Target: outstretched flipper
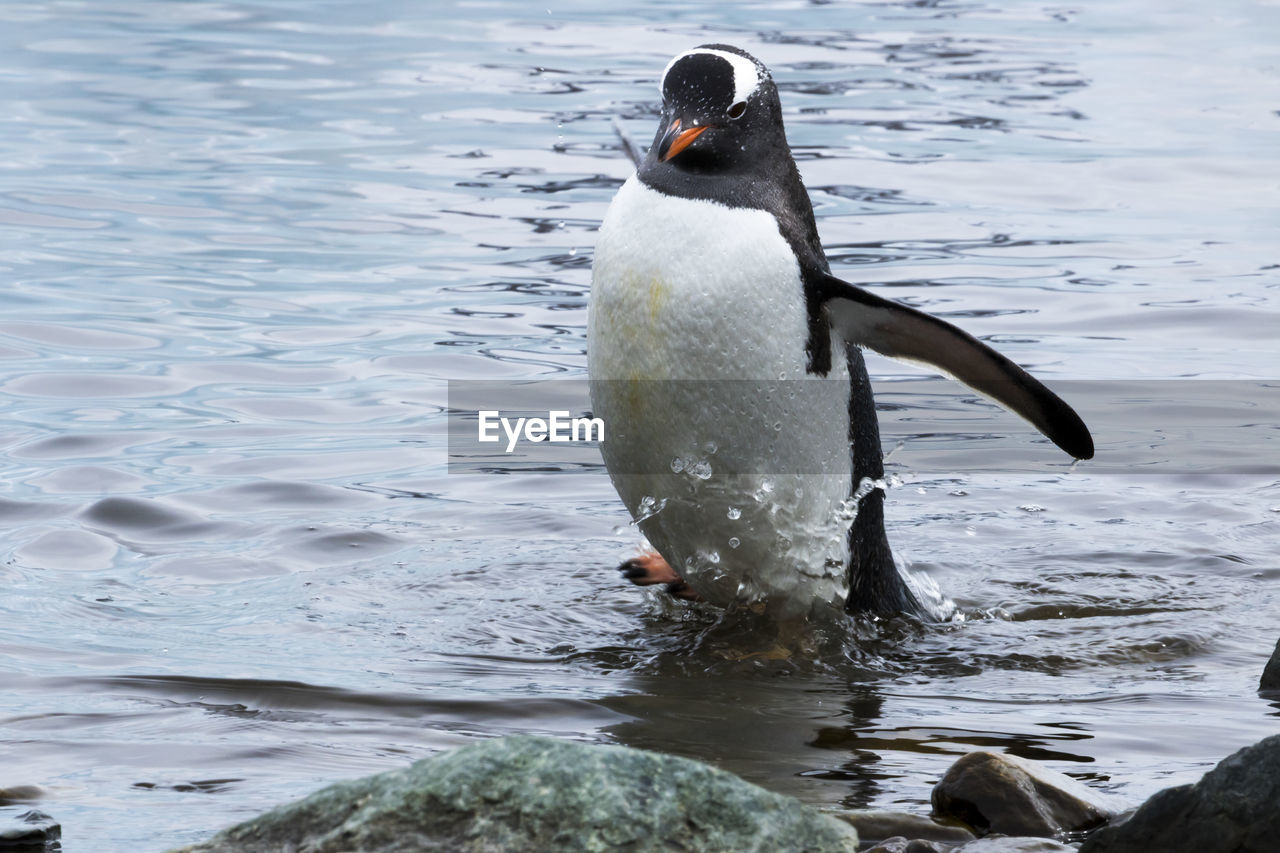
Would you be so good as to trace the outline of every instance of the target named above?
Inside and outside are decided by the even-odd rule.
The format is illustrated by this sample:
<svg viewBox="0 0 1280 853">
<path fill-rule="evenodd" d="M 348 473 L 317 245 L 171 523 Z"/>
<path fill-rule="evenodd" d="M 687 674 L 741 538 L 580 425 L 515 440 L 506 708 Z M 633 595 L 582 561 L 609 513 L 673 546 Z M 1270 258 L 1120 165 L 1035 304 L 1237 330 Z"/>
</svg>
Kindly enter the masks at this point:
<svg viewBox="0 0 1280 853">
<path fill-rule="evenodd" d="M 1069 405 L 1014 362 L 962 330 L 924 312 L 887 300 L 827 274 L 817 284 L 818 296 L 836 330 L 848 342 L 895 359 L 926 364 L 954 378 L 1027 420 L 1065 452 L 1078 459 L 1091 459 L 1095 451 L 1091 434 L 1081 418 Z"/>
<path fill-rule="evenodd" d="M 625 577 L 634 584 L 641 586 L 664 584 L 666 592 L 677 598 L 693 601 L 699 599 L 697 593 L 674 571 L 663 557 L 655 552 L 649 552 L 625 561 L 619 568 Z"/>
</svg>

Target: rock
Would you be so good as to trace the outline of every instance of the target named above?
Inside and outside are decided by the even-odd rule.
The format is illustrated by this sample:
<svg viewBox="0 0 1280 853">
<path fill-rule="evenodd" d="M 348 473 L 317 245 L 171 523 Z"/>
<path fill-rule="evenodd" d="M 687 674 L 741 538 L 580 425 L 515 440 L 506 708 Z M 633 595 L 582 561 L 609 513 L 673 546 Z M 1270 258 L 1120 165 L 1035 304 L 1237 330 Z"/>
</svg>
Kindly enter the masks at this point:
<svg viewBox="0 0 1280 853">
<path fill-rule="evenodd" d="M 0 818 L 0 849 L 17 851 L 52 850 L 61 849 L 56 845 L 61 836 L 61 827 L 52 817 L 38 810 L 30 810 L 14 817 Z"/>
<path fill-rule="evenodd" d="M 1107 821 L 1116 812 L 1106 796 L 1065 775 L 1026 759 L 983 751 L 966 754 L 956 762 L 932 790 L 934 817 L 957 819 L 983 833 L 997 833 L 1013 836 L 1049 836 L 1090 829 Z"/>
<path fill-rule="evenodd" d="M 1125 823 L 1102 828 L 1085 840 L 1080 853 L 1144 853 L 1157 850 L 1166 853 L 1273 853 L 1280 844 L 1280 735 L 1273 735 L 1224 759 L 1196 783 L 1162 790 L 1143 803 Z"/>
<path fill-rule="evenodd" d="M 1046 838 L 997 836 L 973 840 L 955 847 L 952 842 L 916 839 L 910 840 L 903 837 L 888 838 L 864 853 L 1076 853 L 1076 848 Z"/>
<path fill-rule="evenodd" d="M 410 767 L 332 786 L 220 833 L 206 842 L 182 849 L 190 853 L 249 853 L 300 849 L 315 853 L 439 850 L 502 853 L 509 851 L 658 851 L 767 850 L 853 853 L 858 847 L 855 829 L 793 799 L 769 792 L 733 775 L 692 760 L 621 747 L 594 746 L 535 737 L 515 736 L 482 742 L 416 762 Z"/>
<path fill-rule="evenodd" d="M 971 841 L 976 837 L 973 833 L 961 826 L 941 824 L 928 817 L 911 813 L 885 810 L 860 810 L 835 815 L 854 826 L 863 841 L 879 841 L 895 838 L 942 841 L 956 843 Z"/>
<path fill-rule="evenodd" d="M 950 844 L 920 839 L 909 840 L 903 837 L 892 837 L 881 842 L 865 851 L 865 853 L 948 853 L 953 849 Z"/>
<path fill-rule="evenodd" d="M 1280 691 L 1280 640 L 1264 668 L 1260 681 L 1259 691 Z"/>
<path fill-rule="evenodd" d="M 971 842 L 955 849 L 950 853 L 1076 853 L 1076 848 L 1050 839 L 1031 837 L 988 837 Z"/>
<path fill-rule="evenodd" d="M 951 853 L 955 848 L 951 843 L 920 839 L 908 839 L 901 837 L 895 837 L 885 840 L 870 849 L 865 853 Z"/>
<path fill-rule="evenodd" d="M 20 802 L 28 802 L 38 800 L 45 795 L 44 789 L 34 785 L 16 785 L 7 787 L 0 787 L 0 806 L 9 805 Z"/>
</svg>

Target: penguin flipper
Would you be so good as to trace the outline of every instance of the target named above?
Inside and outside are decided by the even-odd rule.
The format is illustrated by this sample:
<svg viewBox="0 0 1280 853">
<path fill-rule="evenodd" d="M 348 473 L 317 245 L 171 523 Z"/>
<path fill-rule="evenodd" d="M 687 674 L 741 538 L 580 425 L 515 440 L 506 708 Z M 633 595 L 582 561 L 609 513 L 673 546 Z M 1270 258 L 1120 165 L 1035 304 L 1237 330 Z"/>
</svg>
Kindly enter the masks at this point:
<svg viewBox="0 0 1280 853">
<path fill-rule="evenodd" d="M 849 342 L 895 359 L 930 365 L 1020 415 L 1074 459 L 1091 459 L 1094 454 L 1093 440 L 1087 426 L 1069 405 L 1014 362 L 957 327 L 924 312 L 888 300 L 824 273 L 816 283 L 819 297 L 835 329 Z"/>
</svg>

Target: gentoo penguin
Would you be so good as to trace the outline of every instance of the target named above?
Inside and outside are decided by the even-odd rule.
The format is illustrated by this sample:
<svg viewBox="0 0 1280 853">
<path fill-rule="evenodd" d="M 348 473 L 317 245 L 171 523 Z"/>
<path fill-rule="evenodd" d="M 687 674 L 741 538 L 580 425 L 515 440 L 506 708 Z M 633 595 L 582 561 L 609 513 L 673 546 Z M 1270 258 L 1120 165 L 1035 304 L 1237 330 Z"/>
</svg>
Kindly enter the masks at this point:
<svg viewBox="0 0 1280 853">
<path fill-rule="evenodd" d="M 595 247 L 588 325 L 588 365 L 593 413 L 606 423 L 603 458 L 621 498 L 657 554 L 623 564 L 636 582 L 665 582 L 684 596 L 800 620 L 842 611 L 887 614 L 923 611 L 922 602 L 896 567 L 884 531 L 881 445 L 871 389 L 860 348 L 934 367 L 1021 415 L 1073 458 L 1091 459 L 1094 445 L 1086 425 L 1068 405 L 1012 361 L 942 320 L 860 289 L 831 275 L 818 235 L 812 207 L 787 143 L 777 88 L 764 64 L 737 47 L 710 43 L 675 56 L 661 76 L 662 113 L 654 143 L 609 206 Z"/>
</svg>

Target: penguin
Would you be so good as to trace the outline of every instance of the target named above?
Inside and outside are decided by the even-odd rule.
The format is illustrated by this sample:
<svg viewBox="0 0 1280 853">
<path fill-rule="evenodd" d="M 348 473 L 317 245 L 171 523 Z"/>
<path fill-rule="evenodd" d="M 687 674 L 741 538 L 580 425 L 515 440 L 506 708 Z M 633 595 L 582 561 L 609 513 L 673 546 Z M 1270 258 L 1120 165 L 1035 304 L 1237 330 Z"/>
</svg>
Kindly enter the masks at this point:
<svg viewBox="0 0 1280 853">
<path fill-rule="evenodd" d="M 654 552 L 622 564 L 635 584 L 662 583 L 674 594 L 728 608 L 744 607 L 782 621 L 817 619 L 846 614 L 929 616 L 930 606 L 894 562 L 884 526 L 883 460 L 874 400 L 861 349 L 937 369 L 1023 417 L 1075 460 L 1093 457 L 1092 435 L 1076 411 L 1021 367 L 954 325 L 833 277 L 819 239 L 813 209 L 787 142 L 778 90 L 766 66 L 734 45 L 704 44 L 675 56 L 661 75 L 662 112 L 653 144 L 611 202 L 597 235 L 589 300 L 587 353 L 592 411 L 607 424 L 601 455 L 619 495 Z"/>
</svg>

